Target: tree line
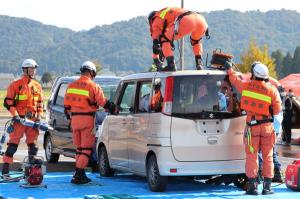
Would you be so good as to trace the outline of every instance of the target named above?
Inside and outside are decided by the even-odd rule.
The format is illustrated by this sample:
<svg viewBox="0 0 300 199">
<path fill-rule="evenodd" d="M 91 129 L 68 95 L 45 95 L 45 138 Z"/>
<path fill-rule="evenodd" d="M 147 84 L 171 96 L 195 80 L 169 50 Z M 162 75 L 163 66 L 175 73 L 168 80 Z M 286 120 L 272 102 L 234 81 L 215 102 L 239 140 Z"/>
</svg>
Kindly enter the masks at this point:
<svg viewBox="0 0 300 199">
<path fill-rule="evenodd" d="M 110 25 L 97 26 L 87 31 L 73 31 L 68 29 L 45 25 L 39 22 L 27 19 L 4 16 L 0 16 L 0 72 L 7 72 L 16 74 L 20 74 L 20 64 L 24 58 L 34 58 L 40 65 L 38 72 L 40 76 L 46 71 L 51 73 L 62 74 L 74 74 L 79 71 L 80 64 L 86 60 L 95 60 L 103 65 L 103 69 L 115 72 L 140 72 L 147 71 L 152 64 L 151 53 L 152 44 L 146 16 L 140 16 L 127 21 L 116 22 Z M 262 12 L 258 11 L 242 12 L 230 10 L 208 12 L 203 14 L 207 20 L 209 25 L 211 36 L 210 40 L 203 39 L 205 57 L 208 52 L 208 61 L 214 49 L 221 48 L 223 52 L 228 52 L 232 54 L 237 58 L 237 62 L 241 61 L 239 57 L 248 46 L 250 38 L 254 37 L 258 46 L 267 45 L 270 52 L 280 49 L 284 56 L 288 56 L 285 62 L 290 62 L 291 59 L 298 59 L 292 53 L 297 45 L 299 45 L 300 31 L 300 14 L 295 11 L 286 10 Z M 194 59 L 188 37 L 185 40 L 185 68 L 190 69 L 194 68 Z M 279 77 L 288 70 L 277 71 Z M 178 52 L 178 46 L 176 41 L 175 56 Z M 291 52 L 290 56 L 285 53 Z M 286 67 L 289 64 L 282 64 Z"/>
</svg>

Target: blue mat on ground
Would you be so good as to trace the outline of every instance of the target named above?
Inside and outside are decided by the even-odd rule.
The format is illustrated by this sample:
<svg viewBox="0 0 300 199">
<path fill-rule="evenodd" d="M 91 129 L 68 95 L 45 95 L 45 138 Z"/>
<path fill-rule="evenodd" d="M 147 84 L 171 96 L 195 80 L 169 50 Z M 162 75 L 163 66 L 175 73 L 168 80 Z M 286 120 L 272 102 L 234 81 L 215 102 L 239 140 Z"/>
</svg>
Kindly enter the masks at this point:
<svg viewBox="0 0 300 199">
<path fill-rule="evenodd" d="M 260 195 L 258 196 L 249 196 L 244 194 L 245 192 L 232 185 L 210 185 L 200 182 L 180 178 L 170 179 L 167 188 L 166 192 L 160 193 L 151 192 L 149 189 L 145 178 L 129 174 L 119 174 L 110 178 L 105 178 L 101 177 L 97 174 L 87 173 L 88 177 L 92 179 L 92 183 L 84 185 L 74 185 L 70 183 L 72 176 L 72 172 L 54 172 L 44 176 L 43 184 L 47 185 L 47 188 L 23 188 L 19 186 L 25 182 L 3 183 L 0 184 L 0 197 L 8 198 L 33 198 L 37 199 L 42 198 L 55 198 L 76 199 L 80 198 L 91 199 L 118 199 L 159 198 L 173 199 L 174 198 L 208 198 L 237 199 L 241 198 L 245 199 L 256 198 L 254 199 L 267 198 L 277 199 L 294 198 L 300 198 L 300 192 L 294 192 L 286 188 L 285 184 L 272 184 L 275 194 L 267 196 Z M 259 185 L 259 192 L 262 192 L 262 185 Z"/>
</svg>

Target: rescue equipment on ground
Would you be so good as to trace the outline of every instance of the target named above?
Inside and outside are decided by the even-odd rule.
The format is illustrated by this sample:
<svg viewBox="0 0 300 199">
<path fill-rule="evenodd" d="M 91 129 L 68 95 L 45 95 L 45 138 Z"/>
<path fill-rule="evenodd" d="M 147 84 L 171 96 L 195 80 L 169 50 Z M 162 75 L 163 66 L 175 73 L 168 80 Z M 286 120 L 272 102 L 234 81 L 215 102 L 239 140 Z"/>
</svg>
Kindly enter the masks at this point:
<svg viewBox="0 0 300 199">
<path fill-rule="evenodd" d="M 287 187 L 295 191 L 300 191 L 300 160 L 294 160 L 292 164 L 288 165 L 285 172 L 285 183 Z"/>
<path fill-rule="evenodd" d="M 44 174 L 46 173 L 46 167 L 44 163 L 43 157 L 37 156 L 29 156 L 25 157 L 22 163 L 22 172 L 13 172 L 10 174 L 8 174 L 1 176 L 0 183 L 3 183 L 18 182 L 23 180 L 24 183 L 20 185 L 20 187 L 27 188 L 42 187 L 47 188 L 46 184 L 42 184 Z"/>
<path fill-rule="evenodd" d="M 29 157 L 28 156 L 24 158 L 23 162 L 23 166 L 22 166 L 24 174 L 24 184 L 20 185 L 20 187 L 28 188 L 37 187 L 47 187 L 46 185 L 42 184 L 44 174 L 46 173 L 46 167 L 44 164 L 43 157 L 38 157 L 40 156 L 34 157 Z"/>
</svg>

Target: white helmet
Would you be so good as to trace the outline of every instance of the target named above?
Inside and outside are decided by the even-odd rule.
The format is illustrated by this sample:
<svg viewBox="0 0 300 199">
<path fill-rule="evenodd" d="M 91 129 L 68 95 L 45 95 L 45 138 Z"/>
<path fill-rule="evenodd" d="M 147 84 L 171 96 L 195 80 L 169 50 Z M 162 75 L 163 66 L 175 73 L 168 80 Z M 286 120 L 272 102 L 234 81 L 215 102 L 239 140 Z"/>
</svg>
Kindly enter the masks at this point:
<svg viewBox="0 0 300 199">
<path fill-rule="evenodd" d="M 90 61 L 86 61 L 82 63 L 80 70 L 82 73 L 82 70 L 87 69 L 96 73 L 96 67 L 94 63 Z"/>
<path fill-rule="evenodd" d="M 22 64 L 22 68 L 37 68 L 38 66 L 38 65 L 35 60 L 31 59 L 25 59 Z"/>
<path fill-rule="evenodd" d="M 267 66 L 263 64 L 260 62 L 254 62 L 251 67 L 252 73 L 255 77 L 266 80 L 267 79 L 269 78 L 268 71 L 268 70 Z"/>
</svg>

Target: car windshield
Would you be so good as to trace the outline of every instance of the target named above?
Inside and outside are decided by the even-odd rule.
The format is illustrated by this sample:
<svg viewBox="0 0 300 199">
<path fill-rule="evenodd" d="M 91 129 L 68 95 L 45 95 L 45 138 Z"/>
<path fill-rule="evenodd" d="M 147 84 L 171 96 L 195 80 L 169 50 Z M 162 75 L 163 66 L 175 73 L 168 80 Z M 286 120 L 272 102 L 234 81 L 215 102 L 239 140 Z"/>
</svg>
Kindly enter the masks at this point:
<svg viewBox="0 0 300 199">
<path fill-rule="evenodd" d="M 228 76 L 220 74 L 221 75 L 206 75 L 184 76 L 179 76 L 174 78 L 173 112 L 173 115 L 203 113 L 226 113 L 228 118 L 228 113 L 235 113 L 240 112 L 239 107 L 238 96 L 236 92 L 231 87 L 228 80 Z"/>
<path fill-rule="evenodd" d="M 113 100 L 117 87 L 120 81 L 120 79 L 116 78 L 106 78 L 100 79 L 102 78 L 97 79 L 96 77 L 95 82 L 100 85 L 104 93 L 105 97 L 111 100 Z"/>
</svg>

